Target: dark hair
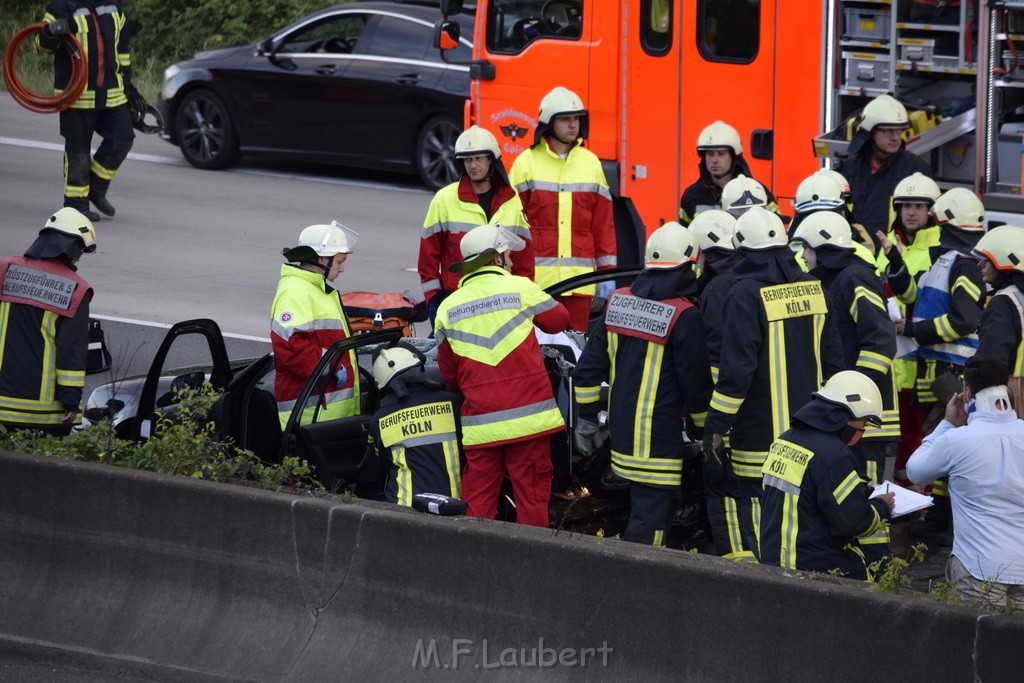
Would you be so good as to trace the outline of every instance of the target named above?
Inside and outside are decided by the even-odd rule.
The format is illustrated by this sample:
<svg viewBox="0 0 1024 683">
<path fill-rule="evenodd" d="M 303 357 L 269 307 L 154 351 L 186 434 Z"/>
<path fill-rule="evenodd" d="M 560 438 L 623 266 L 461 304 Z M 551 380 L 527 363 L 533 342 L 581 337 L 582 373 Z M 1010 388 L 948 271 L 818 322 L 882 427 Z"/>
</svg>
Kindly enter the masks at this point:
<svg viewBox="0 0 1024 683">
<path fill-rule="evenodd" d="M 974 394 L 994 386 L 1006 385 L 1009 379 L 1009 370 L 1005 361 L 993 356 L 973 356 L 965 363 L 965 382 Z"/>
</svg>

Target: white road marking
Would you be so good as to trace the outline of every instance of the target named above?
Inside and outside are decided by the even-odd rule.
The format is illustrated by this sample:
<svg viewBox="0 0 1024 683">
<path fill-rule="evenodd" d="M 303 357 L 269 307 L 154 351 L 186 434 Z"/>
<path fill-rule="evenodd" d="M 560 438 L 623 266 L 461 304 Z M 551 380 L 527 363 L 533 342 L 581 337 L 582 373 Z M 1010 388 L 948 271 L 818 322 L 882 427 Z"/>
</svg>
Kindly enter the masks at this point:
<svg viewBox="0 0 1024 683">
<path fill-rule="evenodd" d="M 396 184 L 368 181 L 327 177 L 308 174 L 242 167 L 222 170 L 221 172 L 227 172 L 313 182 L 326 184 L 396 191 L 417 194 L 431 193 L 426 188 L 412 187 Z M 13 138 L 0 137 L 0 145 L 6 145 L 62 152 L 64 148 L 63 144 Z M 130 152 L 127 158 L 131 160 L 184 167 L 192 167 L 181 157 L 170 157 Z"/>
<path fill-rule="evenodd" d="M 91 318 L 107 321 L 121 323 L 164 329 L 169 329 L 173 326 L 169 324 L 110 316 L 94 314 L 90 314 Z M 261 337 L 234 333 L 222 332 L 222 337 L 257 342 L 270 343 L 269 337 Z"/>
</svg>

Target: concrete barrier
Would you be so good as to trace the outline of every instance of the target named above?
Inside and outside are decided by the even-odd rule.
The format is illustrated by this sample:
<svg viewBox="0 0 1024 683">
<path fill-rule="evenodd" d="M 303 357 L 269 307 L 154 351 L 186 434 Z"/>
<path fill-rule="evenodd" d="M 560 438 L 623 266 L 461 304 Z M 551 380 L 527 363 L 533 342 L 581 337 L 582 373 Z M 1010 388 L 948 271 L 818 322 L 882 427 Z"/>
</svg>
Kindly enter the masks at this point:
<svg viewBox="0 0 1024 683">
<path fill-rule="evenodd" d="M 379 504 L 305 498 L 92 465 L 0 452 L 0 649 L 163 680 L 315 681 L 430 677 L 442 672 L 498 680 L 587 677 L 597 680 L 657 679 L 729 681 L 1020 680 L 1017 654 L 1024 639 L 1024 620 L 871 592 L 847 583 L 788 577 L 774 570 L 594 538 L 469 519 L 438 518 Z"/>
</svg>

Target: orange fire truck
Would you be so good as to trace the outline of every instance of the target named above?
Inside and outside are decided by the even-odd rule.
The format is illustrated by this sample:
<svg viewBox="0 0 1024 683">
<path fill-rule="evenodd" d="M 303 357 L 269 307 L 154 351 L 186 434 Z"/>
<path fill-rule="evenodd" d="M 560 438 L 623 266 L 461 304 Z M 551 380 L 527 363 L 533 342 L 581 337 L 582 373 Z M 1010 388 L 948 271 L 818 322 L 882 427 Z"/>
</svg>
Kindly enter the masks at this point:
<svg viewBox="0 0 1024 683">
<path fill-rule="evenodd" d="M 621 263 L 652 229 L 676 217 L 681 191 L 698 177 L 696 143 L 700 130 L 718 118 L 739 129 L 753 175 L 774 190 L 784 213 L 801 179 L 845 152 L 847 122 L 875 95 L 886 92 L 927 113 L 928 124 L 913 132 L 907 148 L 929 160 L 941 187 L 970 186 L 984 197 L 990 223 L 1024 221 L 1024 199 L 1021 195 L 1021 154 L 1024 131 L 1024 65 L 1018 57 L 1018 44 L 1024 46 L 1024 0 L 579 0 L 476 0 L 471 97 L 466 105 L 466 126 L 475 123 L 492 131 L 501 143 L 506 165 L 532 142 L 540 98 L 558 84 L 581 95 L 591 114 L 588 147 L 602 159 L 615 200 Z M 442 49 L 458 26 L 444 19 L 437 24 L 436 42 Z M 460 0 L 441 0 L 444 18 L 461 11 Z"/>
</svg>

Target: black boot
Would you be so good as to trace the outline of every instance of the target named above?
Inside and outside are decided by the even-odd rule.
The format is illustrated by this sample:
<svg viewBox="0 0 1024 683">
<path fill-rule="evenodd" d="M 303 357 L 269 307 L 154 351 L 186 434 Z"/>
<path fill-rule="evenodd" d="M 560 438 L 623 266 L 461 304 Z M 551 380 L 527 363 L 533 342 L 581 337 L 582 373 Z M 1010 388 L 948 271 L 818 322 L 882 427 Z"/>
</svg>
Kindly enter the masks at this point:
<svg viewBox="0 0 1024 683">
<path fill-rule="evenodd" d="M 107 200 L 105 196 L 97 193 L 89 193 L 89 201 L 101 212 L 107 216 L 113 217 L 115 215 L 116 211 L 115 207 Z"/>
</svg>

